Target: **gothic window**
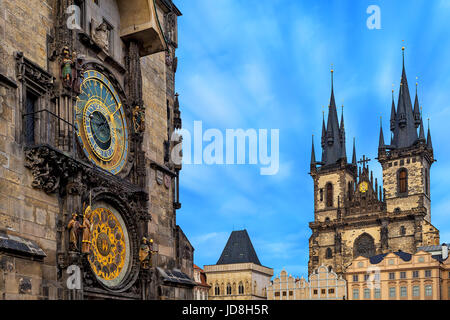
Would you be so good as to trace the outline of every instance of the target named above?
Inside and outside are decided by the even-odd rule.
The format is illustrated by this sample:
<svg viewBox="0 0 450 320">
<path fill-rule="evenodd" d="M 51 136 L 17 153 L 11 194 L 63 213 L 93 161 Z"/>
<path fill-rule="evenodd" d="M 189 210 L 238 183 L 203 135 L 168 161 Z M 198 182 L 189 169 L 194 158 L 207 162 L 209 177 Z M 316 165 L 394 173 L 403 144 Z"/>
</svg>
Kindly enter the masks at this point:
<svg viewBox="0 0 450 320">
<path fill-rule="evenodd" d="M 398 175 L 398 190 L 399 194 L 406 194 L 408 190 L 407 175 L 407 170 L 404 168 L 403 168 L 399 170 Z"/>
<path fill-rule="evenodd" d="M 425 182 L 425 194 L 429 196 L 429 175 L 427 167 L 425 170 L 425 178 L 424 176 Z"/>
<path fill-rule="evenodd" d="M 320 189 L 320 200 L 322 203 L 323 199 L 323 189 Z"/>
<path fill-rule="evenodd" d="M 330 222 L 330 218 L 328 217 L 326 217 L 325 220 L 326 223 L 329 223 Z"/>
<path fill-rule="evenodd" d="M 215 294 L 216 296 L 220 295 L 220 289 L 218 284 L 216 284 L 215 289 Z"/>
<path fill-rule="evenodd" d="M 364 233 L 357 238 L 354 243 L 354 249 L 353 247 L 354 254 L 354 258 L 360 256 L 368 258 L 375 255 L 375 249 L 374 240 L 369 234 L 365 233 Z"/>
<path fill-rule="evenodd" d="M 327 248 L 326 253 L 326 259 L 330 259 L 334 256 L 333 255 L 331 248 Z"/>
<path fill-rule="evenodd" d="M 328 183 L 326 186 L 326 203 L 327 207 L 332 207 L 333 205 L 333 187 L 331 183 Z"/>
<path fill-rule="evenodd" d="M 232 288 L 230 284 L 227 284 L 227 295 L 231 295 L 232 293 Z"/>
<path fill-rule="evenodd" d="M 239 284 L 238 291 L 239 289 L 239 294 L 244 294 L 244 286 L 242 282 L 240 282 Z"/>
</svg>

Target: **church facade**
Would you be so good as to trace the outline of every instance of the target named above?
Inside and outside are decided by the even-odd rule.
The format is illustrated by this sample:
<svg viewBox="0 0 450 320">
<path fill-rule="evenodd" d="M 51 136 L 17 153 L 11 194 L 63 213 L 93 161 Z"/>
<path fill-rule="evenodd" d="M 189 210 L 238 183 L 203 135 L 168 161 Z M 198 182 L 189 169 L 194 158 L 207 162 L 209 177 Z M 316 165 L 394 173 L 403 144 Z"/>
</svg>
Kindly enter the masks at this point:
<svg viewBox="0 0 450 320">
<path fill-rule="evenodd" d="M 170 154 L 174 146 L 182 141 L 171 141 L 172 132 L 182 127 L 178 96 L 175 91 L 175 75 L 177 68 L 177 20 L 181 13 L 171 0 L 31 0 L 2 0 L 0 4 L 0 299 L 193 299 L 193 247 L 176 222 L 176 212 L 181 206 L 178 194 L 180 165 L 172 162 Z"/>
<path fill-rule="evenodd" d="M 403 67 L 397 106 L 392 96 L 390 127 L 392 134 L 390 144 L 385 143 L 384 134 L 381 126 L 380 131 L 377 161 L 382 165 L 383 177 L 382 185 L 375 179 L 367 164 L 369 160 L 364 157 L 358 162 L 354 140 L 352 159 L 348 161 L 346 153 L 346 139 L 343 113 L 339 123 L 332 85 L 327 125 L 324 118 L 322 125 L 321 150 L 321 160 L 317 161 L 313 140 L 311 159 L 310 174 L 314 182 L 314 221 L 310 223 L 312 234 L 309 240 L 309 273 L 323 265 L 342 275 L 355 257 L 361 256 L 366 257 L 400 250 L 415 253 L 418 247 L 439 244 L 439 232 L 431 223 L 430 168 L 435 161 L 433 151 L 430 128 L 426 137 L 416 89 L 414 105 L 412 105 L 404 64 L 404 51 L 403 54 Z"/>
</svg>

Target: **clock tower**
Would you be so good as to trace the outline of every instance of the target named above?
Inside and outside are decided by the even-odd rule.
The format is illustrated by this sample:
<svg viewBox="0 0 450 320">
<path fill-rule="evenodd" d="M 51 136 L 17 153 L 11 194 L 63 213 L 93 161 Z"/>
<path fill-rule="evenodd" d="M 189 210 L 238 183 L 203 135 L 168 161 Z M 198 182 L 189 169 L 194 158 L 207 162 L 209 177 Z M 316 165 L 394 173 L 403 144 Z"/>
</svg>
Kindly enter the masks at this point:
<svg viewBox="0 0 450 320">
<path fill-rule="evenodd" d="M 45 1 L 1 0 L 14 21 L 27 21 L 13 25 L 0 17 L 0 25 L 5 25 L 9 37 L 1 40 L 0 51 L 0 253 L 0 299 L 119 299 L 136 300 L 193 298 L 193 247 L 175 219 L 180 206 L 179 190 L 181 166 L 171 161 L 170 151 L 182 141 L 171 141 L 172 133 L 182 127 L 179 97 L 175 90 L 175 77 L 177 69 L 178 28 L 177 21 L 182 14 L 171 0 L 51 0 Z"/>
</svg>

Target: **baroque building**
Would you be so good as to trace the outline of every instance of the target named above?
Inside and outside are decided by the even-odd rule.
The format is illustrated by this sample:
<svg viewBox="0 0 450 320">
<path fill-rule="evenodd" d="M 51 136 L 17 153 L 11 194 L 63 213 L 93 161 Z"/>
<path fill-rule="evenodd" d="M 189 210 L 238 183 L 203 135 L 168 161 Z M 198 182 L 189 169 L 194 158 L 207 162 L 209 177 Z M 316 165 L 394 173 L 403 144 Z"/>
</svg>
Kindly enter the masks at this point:
<svg viewBox="0 0 450 320">
<path fill-rule="evenodd" d="M 0 299 L 193 299 L 193 247 L 176 222 L 176 210 L 180 208 L 178 186 L 181 166 L 171 160 L 170 152 L 179 141 L 171 142 L 171 135 L 181 124 L 178 96 L 175 91 L 175 75 L 177 68 L 177 20 L 181 13 L 171 0 L 31 0 L 2 0 L 0 4 Z"/>
<path fill-rule="evenodd" d="M 450 292 L 449 278 L 450 272 L 450 262 L 448 258 L 448 248 L 446 244 L 442 246 L 431 246 L 418 248 L 418 251 L 414 254 L 401 251 L 387 253 L 374 256 L 368 258 L 360 256 L 354 259 L 351 264 L 347 269 L 345 275 L 348 285 L 348 294 L 349 300 L 448 300 Z M 440 252 L 427 252 L 428 248 L 441 248 Z"/>
<path fill-rule="evenodd" d="M 367 164 L 369 160 L 364 155 L 361 161 L 357 161 L 355 142 L 354 140 L 352 158 L 348 161 L 346 151 L 346 138 L 343 112 L 339 123 L 336 107 L 333 85 L 333 73 L 327 124 L 323 118 L 321 144 L 322 152 L 320 161 L 316 161 L 314 142 L 312 146 L 310 174 L 314 182 L 314 221 L 310 223 L 312 234 L 309 240 L 309 274 L 323 264 L 339 274 L 343 274 L 347 266 L 358 256 L 368 257 L 398 250 L 415 253 L 420 246 L 439 244 L 439 232 L 431 223 L 430 169 L 434 160 L 430 129 L 426 138 L 416 89 L 414 107 L 411 101 L 405 69 L 403 48 L 403 66 L 397 107 L 392 96 L 390 127 L 392 134 L 391 142 L 386 145 L 382 127 L 380 131 L 377 161 L 381 164 L 383 172 L 382 185 L 375 179 Z"/>
<path fill-rule="evenodd" d="M 279 276 L 275 277 L 267 287 L 267 299 L 270 300 L 345 300 L 347 295 L 347 288 L 345 279 L 338 275 L 334 271 L 330 271 L 328 267 L 322 265 L 309 276 L 309 281 L 303 278 L 295 278 L 283 269 Z"/>
<path fill-rule="evenodd" d="M 246 229 L 232 232 L 222 253 L 216 264 L 204 266 L 204 270 L 210 287 L 209 300 L 261 300 L 266 299 L 266 288 L 269 284 L 270 280 L 273 275 L 273 269 L 261 265 Z"/>
</svg>

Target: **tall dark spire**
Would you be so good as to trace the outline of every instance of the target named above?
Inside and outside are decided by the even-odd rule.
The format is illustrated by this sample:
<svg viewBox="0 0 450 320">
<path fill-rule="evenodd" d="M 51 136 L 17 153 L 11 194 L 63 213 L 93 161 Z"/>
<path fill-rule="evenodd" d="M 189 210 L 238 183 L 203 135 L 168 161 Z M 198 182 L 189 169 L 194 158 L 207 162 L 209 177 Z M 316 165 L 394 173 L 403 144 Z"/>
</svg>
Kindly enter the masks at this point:
<svg viewBox="0 0 450 320">
<path fill-rule="evenodd" d="M 311 168 L 315 167 L 316 165 L 315 149 L 314 146 L 314 134 L 312 137 L 312 143 L 311 160 Z"/>
<path fill-rule="evenodd" d="M 394 99 L 394 91 L 392 88 L 392 106 L 391 110 L 390 127 L 391 131 L 394 131 L 396 127 L 396 123 L 397 119 L 396 109 Z"/>
<path fill-rule="evenodd" d="M 380 128 L 379 145 L 379 149 L 383 149 L 385 148 L 385 144 L 383 131 L 382 124 L 382 120 L 380 117 Z"/>
<path fill-rule="evenodd" d="M 428 127 L 427 142 L 427 147 L 432 150 L 433 149 L 431 137 L 430 127 L 429 118 L 428 121 Z"/>
<path fill-rule="evenodd" d="M 427 141 L 425 140 L 424 127 L 423 122 L 421 116 L 420 118 L 420 126 L 419 141 L 421 141 L 425 143 Z"/>
<path fill-rule="evenodd" d="M 355 137 L 354 139 L 353 137 L 353 148 L 352 163 L 355 166 L 357 166 L 356 153 Z"/>
<path fill-rule="evenodd" d="M 324 148 L 325 158 L 324 165 L 330 165 L 335 164 L 342 156 L 342 139 L 341 141 L 342 134 L 339 125 L 334 94 L 333 71 L 331 69 L 331 94 L 329 108 L 328 119 L 327 123 L 325 144 Z"/>
<path fill-rule="evenodd" d="M 415 98 L 413 116 L 414 114 L 415 127 L 418 128 L 421 123 L 421 117 L 419 103 L 418 99 L 418 95 L 417 88 L 418 84 L 416 81 L 416 91 Z"/>
<path fill-rule="evenodd" d="M 346 159 L 346 139 L 345 135 L 344 116 L 344 107 L 342 104 L 342 109 L 340 126 L 341 144 L 341 158 Z"/>
<path fill-rule="evenodd" d="M 416 142 L 418 138 L 417 133 L 417 128 L 415 124 L 414 114 L 412 106 L 411 101 L 408 85 L 405 68 L 404 57 L 404 47 L 402 48 L 403 60 L 402 73 L 400 86 L 399 97 L 397 107 L 396 118 L 395 125 L 393 131 L 394 135 L 392 144 L 397 148 L 406 148 L 412 146 Z"/>
</svg>

